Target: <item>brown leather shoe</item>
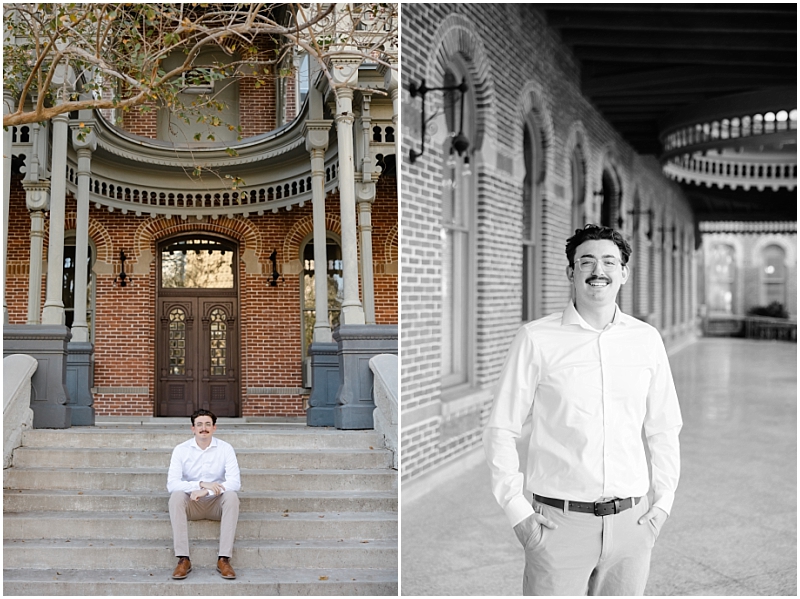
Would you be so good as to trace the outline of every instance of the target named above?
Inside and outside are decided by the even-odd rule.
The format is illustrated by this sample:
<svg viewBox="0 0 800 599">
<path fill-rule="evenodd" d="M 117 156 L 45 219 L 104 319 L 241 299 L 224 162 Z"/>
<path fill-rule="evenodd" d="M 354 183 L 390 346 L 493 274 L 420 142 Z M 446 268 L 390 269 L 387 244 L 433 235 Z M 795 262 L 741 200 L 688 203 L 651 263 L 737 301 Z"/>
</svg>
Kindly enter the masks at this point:
<svg viewBox="0 0 800 599">
<path fill-rule="evenodd" d="M 217 570 L 223 578 L 230 579 L 235 579 L 236 575 L 234 571 L 229 562 L 229 557 L 219 557 L 217 564 Z"/>
<path fill-rule="evenodd" d="M 185 557 L 181 557 L 172 575 L 172 579 L 182 579 L 186 578 L 188 574 L 192 569 L 191 563 L 189 559 Z"/>
</svg>

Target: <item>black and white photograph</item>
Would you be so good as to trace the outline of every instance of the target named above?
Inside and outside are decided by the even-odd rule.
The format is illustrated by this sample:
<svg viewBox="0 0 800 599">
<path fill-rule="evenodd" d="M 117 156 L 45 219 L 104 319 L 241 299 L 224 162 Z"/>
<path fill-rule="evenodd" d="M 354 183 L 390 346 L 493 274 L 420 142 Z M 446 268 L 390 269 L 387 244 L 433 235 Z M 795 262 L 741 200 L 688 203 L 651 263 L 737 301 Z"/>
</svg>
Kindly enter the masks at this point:
<svg viewBox="0 0 800 599">
<path fill-rule="evenodd" d="M 401 164 L 401 595 L 797 595 L 796 331 L 797 295 L 796 4 L 460 4 L 415 3 L 401 5 L 402 160 Z"/>
</svg>

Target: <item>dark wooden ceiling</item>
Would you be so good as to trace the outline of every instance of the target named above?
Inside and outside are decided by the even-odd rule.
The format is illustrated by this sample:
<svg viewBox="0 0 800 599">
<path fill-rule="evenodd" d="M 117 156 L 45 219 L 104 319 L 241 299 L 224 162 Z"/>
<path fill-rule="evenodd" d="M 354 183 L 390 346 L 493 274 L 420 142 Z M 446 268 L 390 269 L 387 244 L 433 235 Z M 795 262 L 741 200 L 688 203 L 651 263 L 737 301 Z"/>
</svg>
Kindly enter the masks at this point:
<svg viewBox="0 0 800 599">
<path fill-rule="evenodd" d="M 785 86 L 796 87 L 797 63 L 797 4 L 727 4 L 590 4 L 534 5 L 543 10 L 549 25 L 558 31 L 581 65 L 583 91 L 606 118 L 640 154 L 660 155 L 659 122 L 674 111 L 694 103 L 722 96 Z"/>
<path fill-rule="evenodd" d="M 556 30 L 580 63 L 583 93 L 636 151 L 643 155 L 660 155 L 662 150 L 659 139 L 660 125 L 673 112 L 699 102 L 739 93 L 768 90 L 779 87 L 797 87 L 797 4 L 726 4 L 537 4 L 530 7 L 543 12 L 550 27 Z M 698 219 L 797 220 L 796 194 L 792 192 L 723 191 L 683 184 Z"/>
</svg>

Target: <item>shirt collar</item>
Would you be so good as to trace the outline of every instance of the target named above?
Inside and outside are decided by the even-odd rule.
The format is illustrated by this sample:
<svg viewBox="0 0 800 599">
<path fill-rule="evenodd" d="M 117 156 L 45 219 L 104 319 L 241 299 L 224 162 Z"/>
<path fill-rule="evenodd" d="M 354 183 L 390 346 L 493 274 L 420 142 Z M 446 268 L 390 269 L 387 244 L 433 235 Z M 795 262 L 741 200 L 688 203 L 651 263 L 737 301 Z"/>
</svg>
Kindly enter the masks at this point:
<svg viewBox="0 0 800 599">
<path fill-rule="evenodd" d="M 573 302 L 571 300 L 565 309 L 563 313 L 561 322 L 562 326 L 571 325 L 577 325 L 588 330 L 597 331 L 593 327 L 586 322 L 577 310 Z M 615 312 L 610 325 L 613 326 L 619 324 L 627 324 L 628 316 L 622 312 L 620 308 L 615 303 Z"/>
<path fill-rule="evenodd" d="M 197 444 L 196 438 L 193 436 L 191 440 L 191 446 L 199 450 L 200 451 L 204 451 L 204 450 L 200 448 Z M 209 446 L 206 449 L 217 446 L 217 440 L 216 438 L 212 436 L 211 442 Z"/>
</svg>

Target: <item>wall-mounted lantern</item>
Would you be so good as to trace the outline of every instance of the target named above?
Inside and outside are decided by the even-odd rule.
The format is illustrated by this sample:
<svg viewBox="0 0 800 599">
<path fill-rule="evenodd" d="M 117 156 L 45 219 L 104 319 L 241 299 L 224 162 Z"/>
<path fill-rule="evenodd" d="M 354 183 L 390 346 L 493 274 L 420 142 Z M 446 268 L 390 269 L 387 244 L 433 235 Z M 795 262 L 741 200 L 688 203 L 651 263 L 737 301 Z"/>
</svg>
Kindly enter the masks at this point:
<svg viewBox="0 0 800 599">
<path fill-rule="evenodd" d="M 427 93 L 433 91 L 459 91 L 460 97 L 459 131 L 452 140 L 450 151 L 451 155 L 454 149 L 458 154 L 460 158 L 464 154 L 464 162 L 468 165 L 469 161 L 469 157 L 466 153 L 469 147 L 469 141 L 463 131 L 464 109 L 464 103 L 465 95 L 468 90 L 468 86 L 464 78 L 459 85 L 431 88 L 427 87 L 424 79 L 422 79 L 419 85 L 412 82 L 409 86 L 409 91 L 412 98 L 422 97 L 421 125 L 420 129 L 421 135 L 421 148 L 419 153 L 412 148 L 409 152 L 410 164 L 414 164 L 417 158 L 421 157 L 425 151 L 425 131 L 427 126 L 425 98 Z"/>
<path fill-rule="evenodd" d="M 113 282 L 116 286 L 117 283 L 120 287 L 126 287 L 128 284 L 133 282 L 133 278 L 126 274 L 124 265 L 127 258 L 125 255 L 123 250 L 120 250 L 119 258 L 121 263 L 120 270 L 119 274 L 115 278 Z"/>
<path fill-rule="evenodd" d="M 646 210 L 629 210 L 628 213 L 629 215 L 633 216 L 648 215 L 648 228 L 646 234 L 648 240 L 652 240 L 654 212 L 651 208 Z M 639 221 L 638 217 L 635 221 L 635 225 L 637 232 L 639 225 Z"/>
<path fill-rule="evenodd" d="M 660 232 L 662 237 L 661 236 L 662 245 L 666 238 L 666 231 L 670 231 L 672 236 L 673 243 L 672 248 L 673 251 L 677 251 L 676 236 L 676 227 L 674 224 L 672 227 L 668 227 L 664 226 L 658 228 Z"/>
<path fill-rule="evenodd" d="M 272 263 L 272 279 L 269 284 L 271 286 L 276 287 L 279 278 L 282 282 L 286 282 L 284 276 L 278 272 L 277 263 L 277 250 L 273 250 L 269 257 L 269 258 Z"/>
</svg>

